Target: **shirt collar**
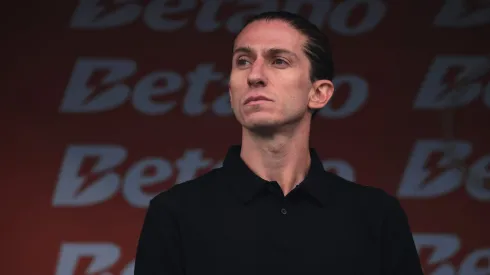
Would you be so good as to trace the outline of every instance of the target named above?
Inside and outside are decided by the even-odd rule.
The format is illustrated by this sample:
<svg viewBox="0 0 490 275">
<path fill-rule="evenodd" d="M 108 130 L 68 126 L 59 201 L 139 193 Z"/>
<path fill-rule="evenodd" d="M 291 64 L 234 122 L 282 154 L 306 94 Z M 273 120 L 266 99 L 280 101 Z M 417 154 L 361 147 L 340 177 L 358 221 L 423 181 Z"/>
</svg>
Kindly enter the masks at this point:
<svg viewBox="0 0 490 275">
<path fill-rule="evenodd" d="M 223 167 L 228 177 L 227 178 L 231 187 L 238 197 L 243 200 L 244 203 L 250 202 L 260 191 L 264 190 L 270 182 L 261 178 L 250 169 L 243 160 L 240 155 L 241 149 L 241 145 L 234 145 L 229 148 L 223 163 Z M 332 193 L 330 181 L 335 180 L 335 176 L 332 175 L 324 170 L 323 165 L 314 148 L 310 148 L 311 165 L 308 173 L 303 182 L 301 182 L 297 187 L 305 191 L 314 198 L 323 206 L 328 203 L 329 197 Z"/>
</svg>

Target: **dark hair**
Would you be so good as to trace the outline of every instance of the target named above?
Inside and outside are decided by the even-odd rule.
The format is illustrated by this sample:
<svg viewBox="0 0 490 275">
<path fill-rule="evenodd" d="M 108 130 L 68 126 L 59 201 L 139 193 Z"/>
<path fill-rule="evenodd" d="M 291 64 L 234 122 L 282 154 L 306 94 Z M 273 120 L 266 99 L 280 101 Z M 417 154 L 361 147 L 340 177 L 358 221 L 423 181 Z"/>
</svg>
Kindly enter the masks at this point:
<svg viewBox="0 0 490 275">
<path fill-rule="evenodd" d="M 334 67 L 330 43 L 328 37 L 315 25 L 300 15 L 284 11 L 269 11 L 253 16 L 245 23 L 244 28 L 251 23 L 256 21 L 263 20 L 269 21 L 272 20 L 279 20 L 287 23 L 292 27 L 307 37 L 307 41 L 304 47 L 304 51 L 310 62 L 310 78 L 311 82 L 318 80 L 326 79 L 332 81 L 334 74 Z M 318 109 L 313 111 L 313 116 L 317 113 Z"/>
</svg>

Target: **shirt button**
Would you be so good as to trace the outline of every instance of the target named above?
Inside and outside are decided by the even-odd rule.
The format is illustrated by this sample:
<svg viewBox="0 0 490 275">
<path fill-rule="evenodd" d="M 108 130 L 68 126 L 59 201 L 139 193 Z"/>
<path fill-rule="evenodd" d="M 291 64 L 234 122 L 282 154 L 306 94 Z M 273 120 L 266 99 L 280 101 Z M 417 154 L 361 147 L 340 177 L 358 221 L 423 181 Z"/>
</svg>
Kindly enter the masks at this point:
<svg viewBox="0 0 490 275">
<path fill-rule="evenodd" d="M 287 214 L 287 210 L 284 208 L 282 208 L 281 211 L 282 214 L 286 215 Z"/>
</svg>

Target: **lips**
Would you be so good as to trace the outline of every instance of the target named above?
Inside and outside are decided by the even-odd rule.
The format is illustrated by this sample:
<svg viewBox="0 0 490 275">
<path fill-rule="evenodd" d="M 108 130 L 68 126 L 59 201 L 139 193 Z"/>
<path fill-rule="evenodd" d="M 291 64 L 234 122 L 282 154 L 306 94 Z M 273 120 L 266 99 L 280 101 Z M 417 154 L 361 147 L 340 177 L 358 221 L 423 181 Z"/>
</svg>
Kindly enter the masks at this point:
<svg viewBox="0 0 490 275">
<path fill-rule="evenodd" d="M 272 101 L 272 100 L 264 96 L 258 95 L 256 96 L 251 96 L 246 99 L 244 103 L 246 105 L 253 102 L 260 101 Z"/>
</svg>

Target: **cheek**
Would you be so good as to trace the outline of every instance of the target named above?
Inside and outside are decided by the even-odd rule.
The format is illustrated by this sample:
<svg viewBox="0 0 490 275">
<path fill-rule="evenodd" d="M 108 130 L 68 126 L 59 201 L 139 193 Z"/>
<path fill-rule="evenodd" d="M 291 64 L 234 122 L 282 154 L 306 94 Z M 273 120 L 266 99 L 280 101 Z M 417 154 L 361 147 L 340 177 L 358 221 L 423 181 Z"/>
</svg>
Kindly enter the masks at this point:
<svg viewBox="0 0 490 275">
<path fill-rule="evenodd" d="M 308 99 L 309 95 L 309 91 L 311 87 L 311 84 L 307 78 L 306 81 L 304 76 L 300 76 L 302 77 L 297 77 L 287 82 L 289 84 L 287 87 L 290 92 L 288 93 L 289 97 L 293 100 L 297 100 L 298 102 L 302 102 Z"/>
<path fill-rule="evenodd" d="M 238 80 L 237 82 L 236 76 L 232 75 L 230 75 L 228 86 L 229 92 L 231 97 L 236 98 L 237 91 L 239 91 Z"/>
<path fill-rule="evenodd" d="M 233 85 L 229 85 L 229 90 L 230 102 L 232 106 L 236 106 L 240 100 L 242 95 L 241 88 Z"/>
<path fill-rule="evenodd" d="M 288 92 L 284 98 L 285 100 L 284 104 L 286 105 L 283 107 L 292 111 L 295 110 L 302 110 L 308 105 L 309 99 L 309 93 L 311 85 L 310 85 L 309 81 L 305 81 L 304 79 L 299 78 L 295 78 L 295 79 L 287 82 L 286 86 L 284 86 Z"/>
</svg>

